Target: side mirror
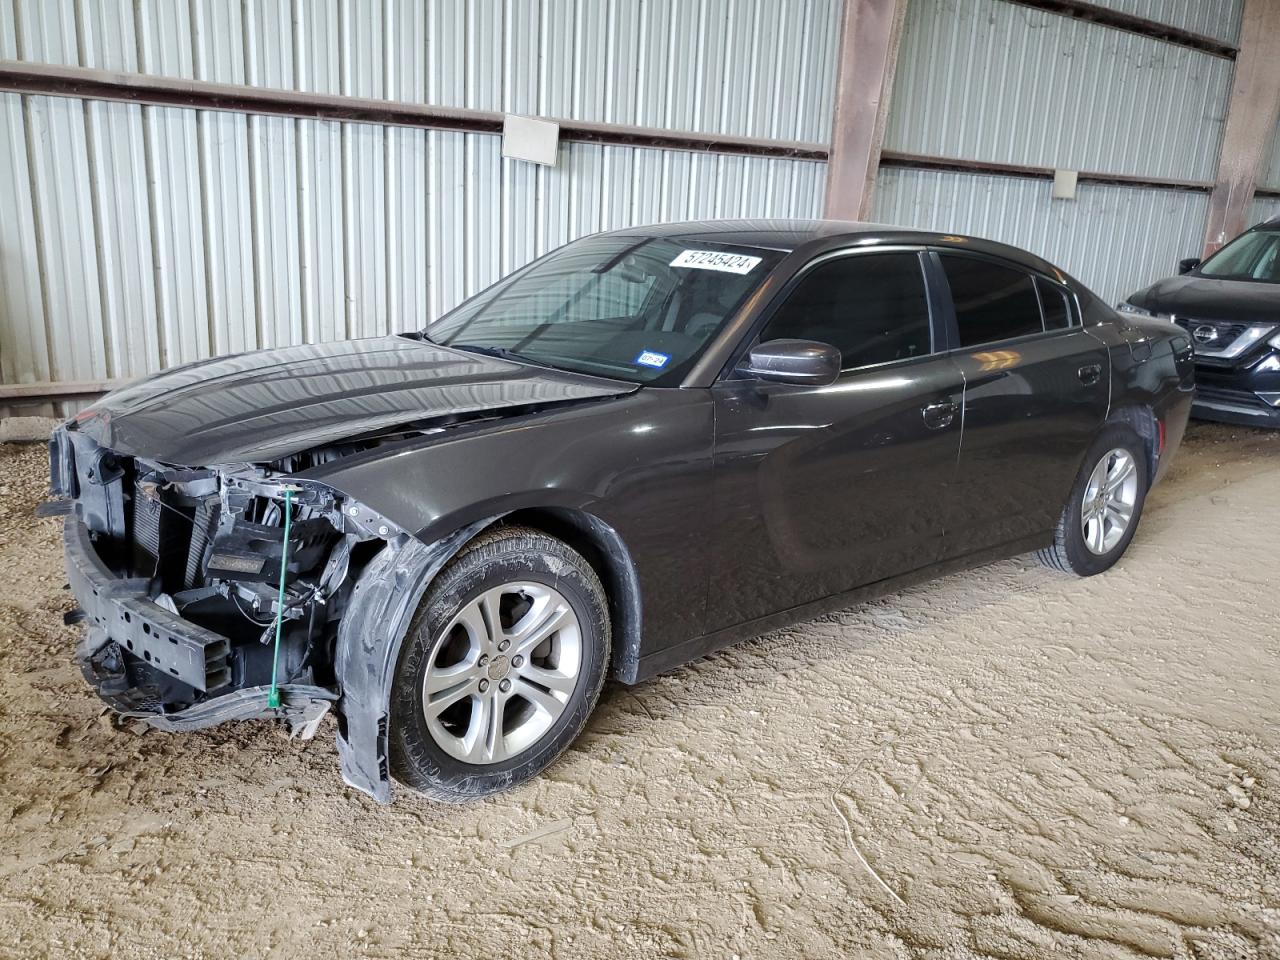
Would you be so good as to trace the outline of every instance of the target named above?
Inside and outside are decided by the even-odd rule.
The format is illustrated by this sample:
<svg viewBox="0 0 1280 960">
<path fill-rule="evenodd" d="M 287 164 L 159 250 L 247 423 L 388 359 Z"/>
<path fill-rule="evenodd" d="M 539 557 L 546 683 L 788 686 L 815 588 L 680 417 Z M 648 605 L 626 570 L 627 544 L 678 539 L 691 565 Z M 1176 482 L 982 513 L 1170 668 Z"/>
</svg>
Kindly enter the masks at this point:
<svg viewBox="0 0 1280 960">
<path fill-rule="evenodd" d="M 816 386 L 829 385 L 839 376 L 841 365 L 841 352 L 833 346 L 815 341 L 788 339 L 778 339 L 759 344 L 752 348 L 738 370 L 765 381 Z"/>
<path fill-rule="evenodd" d="M 1189 273 L 1201 265 L 1202 261 L 1201 258 L 1193 258 L 1181 259 L 1178 263 L 1178 274 L 1183 275 Z"/>
</svg>

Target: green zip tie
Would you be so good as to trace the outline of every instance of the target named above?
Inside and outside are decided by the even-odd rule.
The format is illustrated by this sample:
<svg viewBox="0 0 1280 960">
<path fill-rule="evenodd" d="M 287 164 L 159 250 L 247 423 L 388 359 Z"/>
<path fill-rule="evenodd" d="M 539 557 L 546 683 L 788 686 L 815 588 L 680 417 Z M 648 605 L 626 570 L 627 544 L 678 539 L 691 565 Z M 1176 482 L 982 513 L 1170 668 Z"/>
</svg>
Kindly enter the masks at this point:
<svg viewBox="0 0 1280 960">
<path fill-rule="evenodd" d="M 285 606 L 287 566 L 291 523 L 291 505 L 293 490 L 287 487 L 284 492 L 284 523 L 278 599 L 278 608 L 276 618 L 271 683 L 266 705 L 273 710 L 281 707 L 281 698 L 277 683 L 277 675 Z"/>
</svg>

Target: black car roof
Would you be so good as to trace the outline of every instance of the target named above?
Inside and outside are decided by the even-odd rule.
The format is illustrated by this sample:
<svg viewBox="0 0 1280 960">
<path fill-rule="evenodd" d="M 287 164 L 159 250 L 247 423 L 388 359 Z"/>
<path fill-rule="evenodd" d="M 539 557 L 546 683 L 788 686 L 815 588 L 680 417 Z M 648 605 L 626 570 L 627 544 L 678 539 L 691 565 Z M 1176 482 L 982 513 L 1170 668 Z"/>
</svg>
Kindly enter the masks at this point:
<svg viewBox="0 0 1280 960">
<path fill-rule="evenodd" d="M 851 221 L 804 219 L 740 219 L 691 221 L 640 226 L 613 231 L 616 235 L 671 238 L 691 243 L 711 242 L 791 252 L 808 246 L 846 240 L 869 246 L 901 244 L 926 245 L 974 251 L 1001 257 L 1066 281 L 1070 279 L 1065 273 L 1040 257 L 1022 249 L 982 238 L 927 231 L 891 225 Z"/>
</svg>

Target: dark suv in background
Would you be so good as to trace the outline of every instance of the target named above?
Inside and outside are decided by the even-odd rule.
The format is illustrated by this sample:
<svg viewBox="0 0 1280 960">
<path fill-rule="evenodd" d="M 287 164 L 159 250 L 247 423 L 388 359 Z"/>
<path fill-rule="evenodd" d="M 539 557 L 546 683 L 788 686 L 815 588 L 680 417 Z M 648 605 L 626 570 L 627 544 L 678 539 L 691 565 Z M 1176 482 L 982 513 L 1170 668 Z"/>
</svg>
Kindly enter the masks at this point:
<svg viewBox="0 0 1280 960">
<path fill-rule="evenodd" d="M 1179 263 L 1180 275 L 1167 278 L 1132 295 L 1117 307 L 1124 314 L 1172 320 L 1190 333 L 1195 352 L 1197 388 L 1193 416 L 1237 424 L 1280 427 L 1280 216 L 1247 230 L 1204 262 L 1193 258 Z"/>
</svg>

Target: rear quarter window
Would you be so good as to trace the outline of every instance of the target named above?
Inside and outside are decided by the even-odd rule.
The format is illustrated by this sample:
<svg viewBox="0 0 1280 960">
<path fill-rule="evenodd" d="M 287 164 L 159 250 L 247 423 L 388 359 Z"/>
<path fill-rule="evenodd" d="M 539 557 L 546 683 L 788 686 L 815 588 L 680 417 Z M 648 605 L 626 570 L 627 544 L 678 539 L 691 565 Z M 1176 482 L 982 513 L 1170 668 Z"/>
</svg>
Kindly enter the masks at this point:
<svg viewBox="0 0 1280 960">
<path fill-rule="evenodd" d="M 1074 322 L 1069 298 L 1066 289 L 1040 277 L 1036 277 L 1035 282 L 1040 298 L 1045 330 L 1049 331 L 1069 328 Z"/>
</svg>

